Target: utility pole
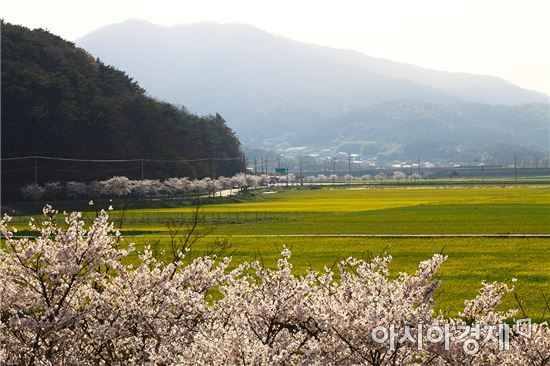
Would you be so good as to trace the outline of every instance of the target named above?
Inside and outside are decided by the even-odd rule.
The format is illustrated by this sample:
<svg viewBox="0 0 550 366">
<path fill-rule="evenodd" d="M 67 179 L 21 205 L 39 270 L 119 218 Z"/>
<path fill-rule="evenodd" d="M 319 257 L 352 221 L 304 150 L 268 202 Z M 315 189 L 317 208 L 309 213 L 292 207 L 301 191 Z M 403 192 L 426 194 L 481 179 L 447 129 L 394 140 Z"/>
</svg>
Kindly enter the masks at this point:
<svg viewBox="0 0 550 366">
<path fill-rule="evenodd" d="M 420 176 L 420 156 L 418 159 L 417 165 L 418 163 L 417 167 L 417 171 Z"/>
<path fill-rule="evenodd" d="M 141 159 L 141 180 L 144 180 L 144 159 Z"/>
<path fill-rule="evenodd" d="M 348 153 L 348 172 L 349 180 L 349 184 L 351 184 L 351 178 L 352 180 L 351 173 L 351 155 L 352 154 Z"/>
<path fill-rule="evenodd" d="M 244 153 L 242 153 L 242 158 L 244 170 L 244 175 L 246 181 L 247 166 L 246 163 L 246 157 Z"/>
<path fill-rule="evenodd" d="M 213 153 L 214 152 L 210 151 L 210 155 L 211 169 L 211 173 L 212 179 L 216 179 L 215 165 L 215 161 L 213 157 Z M 245 167 L 246 169 L 246 166 Z"/>
<path fill-rule="evenodd" d="M 268 159 L 266 155 L 265 163 L 266 171 L 266 175 L 269 175 L 268 166 Z"/>
<path fill-rule="evenodd" d="M 517 182 L 517 156 L 514 156 L 514 181 Z"/>
<path fill-rule="evenodd" d="M 302 187 L 303 185 L 303 167 L 302 156 L 300 153 L 300 183 Z"/>
<path fill-rule="evenodd" d="M 289 170 L 287 169 L 285 169 L 286 175 L 286 186 L 288 189 L 289 183 Z"/>
<path fill-rule="evenodd" d="M 336 175 L 336 159 L 334 155 L 333 158 L 333 174 Z"/>
<path fill-rule="evenodd" d="M 255 155 L 254 160 L 254 174 L 257 175 L 257 159 Z"/>
<path fill-rule="evenodd" d="M 35 165 L 34 163 L 34 182 L 36 185 L 38 180 L 37 165 L 37 158 L 35 158 L 34 161 Z"/>
<path fill-rule="evenodd" d="M 261 174 L 264 175 L 264 159 L 262 156 L 260 164 L 261 168 Z"/>
</svg>

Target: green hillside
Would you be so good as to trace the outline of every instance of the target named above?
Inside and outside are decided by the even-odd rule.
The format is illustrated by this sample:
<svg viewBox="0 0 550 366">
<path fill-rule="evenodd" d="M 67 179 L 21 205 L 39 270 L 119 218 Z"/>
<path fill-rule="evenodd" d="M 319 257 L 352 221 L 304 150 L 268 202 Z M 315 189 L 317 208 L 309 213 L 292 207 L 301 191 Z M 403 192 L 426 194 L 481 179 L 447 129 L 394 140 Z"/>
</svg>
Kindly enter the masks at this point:
<svg viewBox="0 0 550 366">
<path fill-rule="evenodd" d="M 240 156 L 239 141 L 220 115 L 201 117 L 191 114 L 185 109 L 153 99 L 128 75 L 94 58 L 84 50 L 42 29 L 31 30 L 24 27 L 2 22 L 2 157 L 33 155 L 94 159 L 144 159 L 187 160 L 208 157 L 226 159 Z M 156 178 L 181 175 L 202 176 L 210 173 L 212 163 L 205 161 L 185 164 L 148 164 L 147 175 Z M 101 178 L 101 174 L 108 176 L 114 173 L 107 167 L 94 167 L 99 172 L 75 172 L 73 167 L 57 164 L 54 169 L 40 171 L 41 180 L 84 180 Z M 33 180 L 34 174 L 22 174 L 24 167 L 6 161 L 3 165 L 3 192 L 11 194 L 23 184 Z M 241 169 L 241 161 L 237 160 L 217 160 L 215 169 L 218 175 L 230 175 Z M 67 178 L 63 174 L 63 170 L 73 170 Z"/>
</svg>

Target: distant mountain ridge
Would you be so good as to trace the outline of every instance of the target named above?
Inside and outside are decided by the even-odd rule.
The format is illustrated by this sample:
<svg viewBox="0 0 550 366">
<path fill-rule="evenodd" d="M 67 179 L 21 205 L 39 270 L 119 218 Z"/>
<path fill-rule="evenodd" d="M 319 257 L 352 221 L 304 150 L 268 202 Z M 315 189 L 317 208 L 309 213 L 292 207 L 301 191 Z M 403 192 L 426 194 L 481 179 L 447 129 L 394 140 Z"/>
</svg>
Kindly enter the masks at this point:
<svg viewBox="0 0 550 366">
<path fill-rule="evenodd" d="M 548 102 L 548 96 L 538 92 L 524 89 L 496 77 L 430 70 L 416 66 L 370 57 L 357 52 L 302 43 L 270 34 L 248 25 L 203 23 L 165 27 L 139 20 L 131 20 L 101 28 L 77 40 L 77 44 L 98 57 L 125 70 L 134 77 L 154 96 L 175 103 L 183 103 L 192 111 L 199 113 L 217 111 L 226 117 L 229 125 L 234 128 L 242 141 L 254 146 L 269 146 L 276 143 L 298 141 L 310 145 L 333 147 L 334 136 L 323 141 L 308 139 L 304 129 L 312 135 L 324 135 L 318 125 L 334 124 L 345 127 L 349 116 L 379 104 L 407 100 L 434 106 L 476 104 L 511 105 Z M 470 127 L 476 124 L 483 129 L 483 120 L 469 122 Z M 465 133 L 463 145 L 473 144 Z M 512 142 L 531 145 L 528 139 Z M 368 136 L 368 141 L 381 139 L 377 136 Z M 438 140 L 445 141 L 451 136 L 439 136 Z M 441 133 L 451 133 L 447 130 L 440 129 Z M 539 122 L 544 114 L 537 117 Z"/>
<path fill-rule="evenodd" d="M 340 151 L 356 153 L 362 156 L 373 156 L 383 159 L 404 159 L 420 155 L 429 160 L 446 160 L 502 162 L 515 155 L 542 158 L 549 156 L 550 128 L 550 116 L 548 104 L 534 103 L 518 105 L 496 105 L 465 103 L 439 105 L 409 100 L 401 100 L 382 103 L 344 114 L 333 119 L 328 119 L 313 126 L 305 126 L 299 131 L 287 137 L 288 144 L 322 147 L 328 145 Z"/>
</svg>

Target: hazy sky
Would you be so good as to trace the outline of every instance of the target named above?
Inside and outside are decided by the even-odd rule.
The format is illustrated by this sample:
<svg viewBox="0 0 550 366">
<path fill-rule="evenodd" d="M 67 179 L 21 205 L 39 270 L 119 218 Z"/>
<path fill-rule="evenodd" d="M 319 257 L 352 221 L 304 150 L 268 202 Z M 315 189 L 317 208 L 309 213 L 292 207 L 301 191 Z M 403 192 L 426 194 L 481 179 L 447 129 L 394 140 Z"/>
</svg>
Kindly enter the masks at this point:
<svg viewBox="0 0 550 366">
<path fill-rule="evenodd" d="M 369 55 L 441 70 L 466 72 L 499 76 L 523 87 L 549 93 L 550 75 L 550 1 L 546 0 L 358 0 L 323 1 L 319 0 L 201 0 L 159 0 L 153 1 L 103 0 L 85 1 L 71 0 L 47 1 L 3 0 L 0 11 L 5 20 L 33 28 L 41 26 L 71 41 L 99 27 L 131 18 L 139 18 L 163 25 L 204 21 L 228 23 L 247 23 L 276 34 L 300 41 L 356 50 Z"/>
</svg>

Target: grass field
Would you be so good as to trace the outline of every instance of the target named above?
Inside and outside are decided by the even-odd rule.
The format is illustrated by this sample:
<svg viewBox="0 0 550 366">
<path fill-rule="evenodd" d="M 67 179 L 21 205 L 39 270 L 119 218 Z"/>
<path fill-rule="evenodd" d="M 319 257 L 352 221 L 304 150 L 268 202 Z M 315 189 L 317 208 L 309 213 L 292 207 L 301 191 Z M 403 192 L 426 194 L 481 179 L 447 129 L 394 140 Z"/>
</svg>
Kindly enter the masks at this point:
<svg viewBox="0 0 550 366">
<path fill-rule="evenodd" d="M 550 320 L 550 313 L 543 296 L 550 300 L 550 238 L 368 238 L 346 237 L 264 237 L 260 235 L 303 234 L 448 234 L 550 233 L 550 185 L 525 186 L 518 187 L 436 187 L 332 188 L 282 191 L 268 194 L 259 194 L 250 202 L 203 205 L 204 222 L 199 225 L 199 232 L 208 232 L 209 236 L 198 242 L 191 252 L 191 256 L 201 255 L 213 247 L 217 236 L 228 239 L 232 247 L 225 253 L 233 255 L 233 266 L 245 260 L 262 259 L 266 265 L 274 266 L 283 245 L 287 245 L 292 251 L 296 273 L 304 273 L 309 266 L 318 270 L 348 256 L 367 257 L 374 255 L 391 254 L 394 258 L 391 268 L 396 275 L 399 271 L 412 272 L 421 260 L 429 259 L 434 253 L 442 252 L 450 257 L 440 271 L 442 286 L 437 296 L 438 308 L 453 316 L 462 308 L 464 300 L 474 297 L 482 280 L 511 282 L 511 278 L 517 278 L 516 291 L 526 315 L 538 320 Z M 169 241 L 166 221 L 191 218 L 192 207 L 186 206 L 161 209 L 133 209 L 125 212 L 122 229 L 128 241 L 135 242 L 139 248 L 148 243 L 158 242 L 159 250 L 167 250 Z M 512 296 L 508 296 L 505 306 L 519 308 L 517 300 Z M 111 216 L 116 219 L 123 213 L 114 210 Z"/>
<path fill-rule="evenodd" d="M 511 278 L 517 278 L 516 292 L 527 315 L 537 320 L 550 319 L 550 310 L 545 311 L 545 302 L 542 294 L 550 298 L 550 239 L 532 238 L 506 238 L 502 239 L 484 238 L 390 238 L 289 238 L 233 237 L 229 239 L 231 246 L 225 253 L 233 256 L 233 266 L 245 260 L 261 260 L 266 265 L 274 267 L 284 244 L 292 251 L 292 263 L 297 274 L 303 274 L 309 267 L 320 270 L 326 265 L 330 267 L 336 261 L 351 256 L 362 258 L 387 254 L 392 255 L 393 261 L 390 267 L 394 276 L 402 271 L 412 273 L 420 261 L 428 259 L 435 253 L 441 252 L 449 257 L 438 273 L 443 283 L 437 294 L 437 302 L 441 310 L 450 315 L 456 315 L 463 307 L 463 301 L 474 297 L 481 286 L 481 281 L 502 281 L 511 284 Z M 191 251 L 191 256 L 201 255 L 215 247 L 215 238 L 211 237 L 199 241 Z M 140 248 L 146 243 L 154 242 L 154 237 L 148 236 L 129 237 Z M 519 308 L 514 296 L 507 296 L 505 305 L 511 308 Z M 169 238 L 161 237 L 159 249 L 168 251 Z"/>
<path fill-rule="evenodd" d="M 227 235 L 252 234 L 448 234 L 513 233 L 550 233 L 550 185 L 537 188 L 511 188 L 489 187 L 461 188 L 440 188 L 436 187 L 348 189 L 289 190 L 271 194 L 262 194 L 253 202 L 207 205 L 202 210 L 206 222 L 215 222 L 214 233 Z M 192 207 L 161 209 L 137 209 L 126 211 L 123 228 L 127 233 L 154 232 L 159 235 L 167 229 L 163 221 L 169 219 L 190 219 Z M 121 213 L 114 210 L 112 217 L 117 218 Z"/>
</svg>

